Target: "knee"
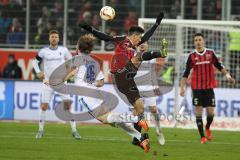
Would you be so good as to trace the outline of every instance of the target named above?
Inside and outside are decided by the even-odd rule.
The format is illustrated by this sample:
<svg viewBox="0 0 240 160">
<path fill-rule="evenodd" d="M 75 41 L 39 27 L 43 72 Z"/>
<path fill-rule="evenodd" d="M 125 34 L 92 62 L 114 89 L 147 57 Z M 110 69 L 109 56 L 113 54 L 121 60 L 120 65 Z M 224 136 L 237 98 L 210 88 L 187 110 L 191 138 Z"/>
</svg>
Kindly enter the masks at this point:
<svg viewBox="0 0 240 160">
<path fill-rule="evenodd" d="M 136 100 L 136 103 L 135 101 L 134 107 L 137 113 L 140 114 L 144 113 L 144 108 L 143 101 L 139 98 L 140 99 Z"/>
<path fill-rule="evenodd" d="M 153 113 L 157 113 L 157 107 L 155 106 L 150 106 L 150 112 Z"/>
<path fill-rule="evenodd" d="M 44 112 L 45 111 L 48 109 L 48 103 L 43 103 L 41 104 L 41 108 Z"/>
<path fill-rule="evenodd" d="M 71 108 L 72 101 L 64 101 L 64 109 L 66 110 L 70 110 Z"/>
<path fill-rule="evenodd" d="M 196 107 L 195 108 L 195 115 L 198 116 L 202 116 L 202 107 L 198 107 L 200 106 Z"/>
<path fill-rule="evenodd" d="M 214 117 L 214 112 L 210 113 L 207 113 L 207 117 Z"/>
<path fill-rule="evenodd" d="M 107 114 L 109 113 L 105 114 L 101 116 L 100 115 L 97 119 L 101 122 L 105 124 L 109 124 L 109 123 L 107 118 L 109 114 Z"/>
<path fill-rule="evenodd" d="M 207 107 L 207 116 L 214 116 L 214 107 Z"/>
<path fill-rule="evenodd" d="M 198 111 L 195 111 L 196 118 L 197 117 L 202 117 L 202 112 Z"/>
</svg>

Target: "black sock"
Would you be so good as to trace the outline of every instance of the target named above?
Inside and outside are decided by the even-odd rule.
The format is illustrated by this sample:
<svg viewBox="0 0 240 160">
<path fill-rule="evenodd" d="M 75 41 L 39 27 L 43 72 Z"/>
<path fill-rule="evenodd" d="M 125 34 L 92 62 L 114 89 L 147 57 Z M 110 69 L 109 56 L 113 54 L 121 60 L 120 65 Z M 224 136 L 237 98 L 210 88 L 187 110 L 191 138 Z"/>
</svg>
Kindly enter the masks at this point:
<svg viewBox="0 0 240 160">
<path fill-rule="evenodd" d="M 134 123 L 134 128 L 141 133 L 141 127 L 137 124 L 139 123 Z M 144 113 L 140 114 L 138 116 L 138 121 L 139 121 L 145 118 L 144 115 Z"/>
<path fill-rule="evenodd" d="M 146 61 L 151 60 L 152 60 L 152 59 L 161 57 L 161 52 L 153 51 L 146 51 L 148 52 L 143 52 L 142 54 L 142 58 L 141 56 L 142 60 Z"/>
<path fill-rule="evenodd" d="M 137 131 L 141 133 L 141 129 L 143 129 L 136 123 L 134 123 L 134 127 Z"/>
<path fill-rule="evenodd" d="M 202 116 L 196 116 L 196 121 L 199 133 L 202 139 L 202 137 L 205 137 L 204 133 L 203 126 Z"/>
<path fill-rule="evenodd" d="M 211 124 L 212 124 L 212 123 L 214 116 L 215 115 L 209 115 L 208 114 L 207 119 L 206 129 L 209 129 Z"/>
</svg>

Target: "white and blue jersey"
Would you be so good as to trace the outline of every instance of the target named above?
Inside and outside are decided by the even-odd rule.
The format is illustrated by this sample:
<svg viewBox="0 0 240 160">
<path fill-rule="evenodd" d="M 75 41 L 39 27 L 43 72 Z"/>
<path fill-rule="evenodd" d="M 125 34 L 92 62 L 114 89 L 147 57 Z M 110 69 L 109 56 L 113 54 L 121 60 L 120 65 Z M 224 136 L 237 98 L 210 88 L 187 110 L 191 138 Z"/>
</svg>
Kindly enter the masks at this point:
<svg viewBox="0 0 240 160">
<path fill-rule="evenodd" d="M 49 47 L 42 48 L 38 53 L 38 57 L 39 57 L 42 59 L 43 63 L 43 69 L 44 77 L 45 75 L 44 81 L 48 81 L 50 77 L 50 76 L 55 69 L 62 64 L 67 60 L 72 58 L 72 56 L 68 49 L 67 48 L 62 46 L 58 46 L 57 48 L 53 49 L 52 49 Z M 49 103 L 54 93 L 54 90 L 47 85 L 45 84 L 43 84 L 43 86 L 41 94 L 41 103 Z M 60 93 L 59 94 L 62 100 L 68 100 L 70 99 L 69 95 L 68 95 Z"/>
<path fill-rule="evenodd" d="M 72 56 L 68 49 L 67 48 L 62 46 L 58 46 L 56 49 L 52 49 L 49 47 L 42 48 L 38 53 L 38 55 L 41 59 L 42 57 L 43 65 L 43 71 L 45 76 L 45 80 L 49 80 L 49 78 L 51 74 L 58 66 L 62 64 L 67 60 L 72 58 Z"/>
</svg>

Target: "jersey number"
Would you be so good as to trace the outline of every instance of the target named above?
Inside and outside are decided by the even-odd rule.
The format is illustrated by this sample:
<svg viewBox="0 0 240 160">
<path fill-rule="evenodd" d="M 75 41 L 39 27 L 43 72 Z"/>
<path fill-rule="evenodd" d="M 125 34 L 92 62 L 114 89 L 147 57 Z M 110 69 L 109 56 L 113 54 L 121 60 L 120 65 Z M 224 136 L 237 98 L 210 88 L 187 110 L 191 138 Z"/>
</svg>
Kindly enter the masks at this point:
<svg viewBox="0 0 240 160">
<path fill-rule="evenodd" d="M 95 76 L 94 65 L 87 65 L 86 68 L 87 68 L 86 75 L 86 80 L 88 83 L 92 83 L 95 79 Z"/>
</svg>

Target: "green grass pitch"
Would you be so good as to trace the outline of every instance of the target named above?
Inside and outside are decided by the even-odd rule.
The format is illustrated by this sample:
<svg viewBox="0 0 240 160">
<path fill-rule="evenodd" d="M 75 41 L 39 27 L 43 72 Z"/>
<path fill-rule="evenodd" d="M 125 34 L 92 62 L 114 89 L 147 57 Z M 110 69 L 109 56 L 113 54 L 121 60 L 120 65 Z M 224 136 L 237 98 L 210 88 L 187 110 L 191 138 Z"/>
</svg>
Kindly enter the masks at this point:
<svg viewBox="0 0 240 160">
<path fill-rule="evenodd" d="M 0 122 L 0 160 L 207 160 L 224 160 L 228 159 L 235 160 L 240 160 L 240 132 L 217 131 L 213 131 L 214 136 L 214 140 L 203 145 L 199 143 L 199 138 L 197 130 L 169 129 L 165 128 L 163 129 L 167 143 L 163 146 L 159 146 L 156 140 L 155 132 L 154 128 L 150 130 L 151 149 L 149 153 L 145 153 L 138 147 L 132 145 L 130 137 L 120 129 L 104 125 L 78 125 L 78 129 L 82 137 L 82 140 L 76 140 L 72 138 L 69 124 L 60 124 L 50 123 L 46 124 L 44 137 L 40 140 L 35 139 L 35 135 L 38 128 L 38 123 L 27 123 L 5 122 Z"/>
</svg>

